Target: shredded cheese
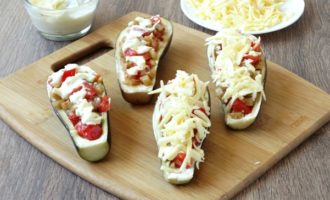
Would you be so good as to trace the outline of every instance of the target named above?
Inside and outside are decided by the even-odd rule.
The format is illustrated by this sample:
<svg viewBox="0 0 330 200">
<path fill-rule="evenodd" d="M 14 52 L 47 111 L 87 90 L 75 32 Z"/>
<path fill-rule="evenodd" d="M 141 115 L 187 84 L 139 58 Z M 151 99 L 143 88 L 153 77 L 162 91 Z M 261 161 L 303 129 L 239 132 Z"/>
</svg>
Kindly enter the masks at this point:
<svg viewBox="0 0 330 200">
<path fill-rule="evenodd" d="M 199 166 L 200 162 L 204 161 L 204 152 L 201 148 L 201 143 L 209 132 L 208 130 L 211 125 L 209 117 L 210 114 L 209 99 L 207 88 L 208 82 L 203 82 L 198 79 L 197 75 L 189 75 L 183 71 L 177 71 L 176 78 L 170 81 L 165 85 L 161 80 L 161 87 L 158 89 L 151 92 L 151 94 L 156 93 L 160 93 L 157 105 L 155 109 L 156 117 L 152 120 L 158 120 L 156 129 L 159 130 L 157 137 L 156 137 L 159 150 L 158 156 L 162 162 L 161 170 L 164 170 L 168 172 L 179 171 L 181 172 L 185 170 L 188 164 Z M 178 154 L 180 152 L 184 152 L 186 155 L 180 169 L 176 169 L 171 162 Z M 199 144 L 193 148 L 192 140 L 194 136 L 198 138 Z"/>
<path fill-rule="evenodd" d="M 188 0 L 188 1 L 196 11 L 197 16 L 204 20 L 212 20 L 220 23 L 226 28 L 233 28 L 238 29 L 242 31 L 257 31 L 274 26 L 289 18 L 289 15 L 286 15 L 281 9 L 282 4 L 286 2 L 286 0 Z"/>
<path fill-rule="evenodd" d="M 265 96 L 263 86 L 263 78 L 261 73 L 251 64 L 251 60 L 247 59 L 243 59 L 244 55 L 261 55 L 261 52 L 254 51 L 250 43 L 260 43 L 260 38 L 258 39 L 251 35 L 244 35 L 237 31 L 230 29 L 224 29 L 206 40 L 207 44 L 212 50 L 212 56 L 215 60 L 212 67 L 213 70 L 212 77 L 217 87 L 216 92 L 219 97 L 226 103 L 230 99 L 229 103 L 227 107 L 230 108 L 234 101 L 238 98 L 243 99 L 247 95 L 252 95 L 253 102 L 256 98 L 257 94 L 261 92 L 265 100 Z M 222 49 L 218 49 L 220 45 Z"/>
</svg>

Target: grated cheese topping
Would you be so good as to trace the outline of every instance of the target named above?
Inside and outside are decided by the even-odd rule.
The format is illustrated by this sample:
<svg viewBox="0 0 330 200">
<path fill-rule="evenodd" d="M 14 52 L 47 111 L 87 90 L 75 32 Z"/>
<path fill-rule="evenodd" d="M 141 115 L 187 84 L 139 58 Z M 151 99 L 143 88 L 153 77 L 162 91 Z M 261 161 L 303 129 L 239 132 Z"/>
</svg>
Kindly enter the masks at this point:
<svg viewBox="0 0 330 200">
<path fill-rule="evenodd" d="M 209 118 L 210 112 L 208 90 L 207 91 L 208 82 L 203 82 L 198 79 L 197 75 L 188 75 L 186 72 L 178 70 L 175 79 L 171 80 L 166 86 L 161 80 L 161 87 L 158 89 L 151 92 L 150 94 L 159 93 L 158 102 L 159 107 L 156 106 L 155 111 L 157 114 L 156 120 L 160 120 L 157 124 L 158 134 L 156 137 L 157 143 L 159 150 L 158 156 L 162 162 L 161 170 L 169 172 L 179 171 L 180 172 L 186 170 L 188 164 L 192 166 L 196 164 L 197 169 L 199 167 L 199 163 L 204 161 L 204 152 L 201 148 L 201 145 L 206 136 L 210 132 L 207 130 L 211 127 L 211 122 Z M 184 160 L 180 168 L 176 169 L 171 162 L 178 154 L 180 152 L 184 152 L 186 155 Z M 192 140 L 195 135 L 200 145 L 195 146 Z"/>
<path fill-rule="evenodd" d="M 257 31 L 272 27 L 286 20 L 290 17 L 290 14 L 286 15 L 282 10 L 281 7 L 287 0 L 187 0 L 190 4 L 196 11 L 197 16 L 204 20 L 210 20 L 218 22 L 222 24 L 226 28 L 233 28 L 238 29 L 241 31 Z"/>
<path fill-rule="evenodd" d="M 243 57 L 247 55 L 256 56 L 260 56 L 261 52 L 255 51 L 251 45 L 251 43 L 260 44 L 260 38 L 257 38 L 251 35 L 244 35 L 237 31 L 230 29 L 224 29 L 224 30 L 211 37 L 206 39 L 207 44 L 214 51 L 210 53 L 215 60 L 210 63 L 213 72 L 212 74 L 212 78 L 217 88 L 216 90 L 217 96 L 227 103 L 230 98 L 228 108 L 231 108 L 232 104 L 237 98 L 242 99 L 247 95 L 251 94 L 253 101 L 256 99 L 258 93 L 261 92 L 265 100 L 265 96 L 263 86 L 263 78 L 261 73 L 251 64 L 252 60 L 248 59 L 243 59 Z"/>
</svg>

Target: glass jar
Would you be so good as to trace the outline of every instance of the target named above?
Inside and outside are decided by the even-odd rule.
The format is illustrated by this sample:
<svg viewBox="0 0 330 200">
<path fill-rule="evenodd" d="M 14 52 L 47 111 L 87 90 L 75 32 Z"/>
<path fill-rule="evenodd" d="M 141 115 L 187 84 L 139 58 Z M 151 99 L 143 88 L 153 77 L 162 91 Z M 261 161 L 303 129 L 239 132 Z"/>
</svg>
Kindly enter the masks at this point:
<svg viewBox="0 0 330 200">
<path fill-rule="evenodd" d="M 25 7 L 31 19 L 33 24 L 42 35 L 46 38 L 51 40 L 60 41 L 72 40 L 83 36 L 88 33 L 92 25 L 93 20 L 95 12 L 98 2 L 98 0 L 24 0 Z"/>
</svg>

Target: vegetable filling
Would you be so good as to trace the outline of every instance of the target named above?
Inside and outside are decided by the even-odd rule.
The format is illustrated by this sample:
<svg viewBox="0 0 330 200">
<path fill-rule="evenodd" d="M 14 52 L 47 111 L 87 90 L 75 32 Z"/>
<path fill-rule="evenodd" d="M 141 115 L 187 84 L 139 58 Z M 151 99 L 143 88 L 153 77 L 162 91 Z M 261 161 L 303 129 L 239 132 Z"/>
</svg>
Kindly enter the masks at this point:
<svg viewBox="0 0 330 200">
<path fill-rule="evenodd" d="M 157 65 L 158 55 L 160 49 L 164 44 L 164 37 L 167 32 L 160 16 L 157 15 L 147 19 L 140 17 L 136 18 L 128 24 L 129 28 L 124 42 L 121 49 L 123 58 L 125 62 L 125 80 L 126 84 L 131 85 L 138 85 L 143 84 L 148 86 L 153 84 L 153 80 L 155 76 L 155 66 Z"/>
<path fill-rule="evenodd" d="M 104 117 L 102 117 L 102 113 L 108 112 L 110 109 L 111 98 L 105 94 L 105 90 L 101 76 L 87 66 L 79 66 L 75 64 L 68 64 L 62 69 L 52 74 L 48 79 L 48 86 L 52 88 L 48 91 L 52 102 L 56 110 L 63 110 L 75 128 L 79 136 L 88 140 L 96 140 L 102 136 L 102 123 L 106 123 Z"/>
<path fill-rule="evenodd" d="M 217 95 L 226 106 L 226 110 L 233 119 L 240 119 L 253 112 L 253 108 L 256 102 L 257 95 L 261 93 L 265 99 L 263 84 L 262 70 L 264 66 L 261 47 L 260 44 L 260 38 L 257 38 L 251 35 L 245 35 L 233 30 L 228 29 L 217 33 L 216 35 L 211 37 L 206 40 L 208 45 L 212 45 L 214 48 L 212 55 L 215 61 L 214 62 L 212 77 L 216 85 L 216 91 Z"/>
<path fill-rule="evenodd" d="M 180 173 L 195 166 L 199 167 L 199 163 L 204 160 L 204 152 L 201 148 L 202 142 L 209 133 L 208 129 L 211 125 L 209 117 L 210 114 L 209 99 L 207 88 L 208 82 L 201 82 L 196 75 L 189 75 L 182 71 L 178 71 L 175 79 L 169 81 L 166 86 L 162 81 L 160 86 L 162 87 L 150 93 L 160 93 L 157 104 L 155 109 L 154 118 L 154 130 L 157 135 L 157 142 L 159 149 L 158 157 L 162 160 L 161 170 L 172 172 Z"/>
</svg>

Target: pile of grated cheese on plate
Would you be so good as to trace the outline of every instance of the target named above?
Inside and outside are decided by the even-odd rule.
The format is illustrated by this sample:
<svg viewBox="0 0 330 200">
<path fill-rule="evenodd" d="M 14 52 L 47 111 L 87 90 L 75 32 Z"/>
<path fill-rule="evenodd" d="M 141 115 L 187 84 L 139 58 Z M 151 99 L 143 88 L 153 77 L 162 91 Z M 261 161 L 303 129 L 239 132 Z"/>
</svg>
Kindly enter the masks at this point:
<svg viewBox="0 0 330 200">
<path fill-rule="evenodd" d="M 237 29 L 241 31 L 259 31 L 268 28 L 272 27 L 286 20 L 288 16 L 281 10 L 281 6 L 287 1 L 285 0 L 188 0 L 188 1 L 196 11 L 197 16 L 204 20 L 209 20 L 218 22 L 225 28 L 233 28 Z"/>
</svg>

